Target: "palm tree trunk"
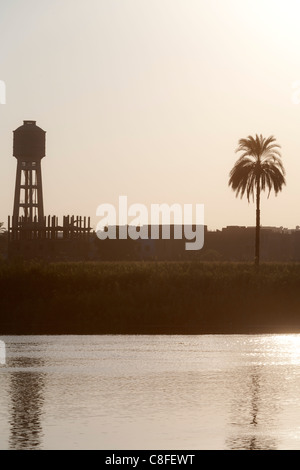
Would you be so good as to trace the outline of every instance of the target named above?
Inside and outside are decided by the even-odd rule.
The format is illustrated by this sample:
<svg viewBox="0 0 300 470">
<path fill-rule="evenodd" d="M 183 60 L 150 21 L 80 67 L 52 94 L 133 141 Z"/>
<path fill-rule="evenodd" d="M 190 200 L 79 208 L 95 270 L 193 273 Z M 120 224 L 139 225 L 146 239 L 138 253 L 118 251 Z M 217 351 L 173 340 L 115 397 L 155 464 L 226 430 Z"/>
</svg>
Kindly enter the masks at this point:
<svg viewBox="0 0 300 470">
<path fill-rule="evenodd" d="M 256 205 L 256 228 L 255 247 L 255 266 L 259 266 L 260 258 L 260 180 L 258 177 L 257 184 Z"/>
</svg>

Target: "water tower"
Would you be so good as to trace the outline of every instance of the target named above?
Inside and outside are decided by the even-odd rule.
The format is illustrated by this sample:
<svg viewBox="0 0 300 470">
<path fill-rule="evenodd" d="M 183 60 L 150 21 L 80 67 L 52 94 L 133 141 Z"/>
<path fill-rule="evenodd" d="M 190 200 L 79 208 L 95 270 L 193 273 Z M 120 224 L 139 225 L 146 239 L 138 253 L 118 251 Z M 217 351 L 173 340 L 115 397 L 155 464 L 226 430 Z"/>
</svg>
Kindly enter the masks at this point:
<svg viewBox="0 0 300 470">
<path fill-rule="evenodd" d="M 22 225 L 30 225 L 34 223 L 40 225 L 44 223 L 43 195 L 42 186 L 41 161 L 45 154 L 45 136 L 46 132 L 36 125 L 36 121 L 31 121 L 25 120 L 22 125 L 14 131 L 13 146 L 13 155 L 17 160 L 17 165 L 15 191 L 13 214 L 13 227 L 18 227 L 21 221 Z"/>
<path fill-rule="evenodd" d="M 60 226 L 57 216 L 44 216 L 41 161 L 45 156 L 45 148 L 46 132 L 36 125 L 36 121 L 27 120 L 13 132 L 13 155 L 17 160 L 17 166 L 13 213 L 12 221 L 9 215 L 8 220 L 8 257 L 20 257 L 26 259 L 65 259 L 79 260 L 88 258 L 89 254 L 91 235 L 90 217 L 68 216 L 63 216 L 63 222 Z"/>
</svg>

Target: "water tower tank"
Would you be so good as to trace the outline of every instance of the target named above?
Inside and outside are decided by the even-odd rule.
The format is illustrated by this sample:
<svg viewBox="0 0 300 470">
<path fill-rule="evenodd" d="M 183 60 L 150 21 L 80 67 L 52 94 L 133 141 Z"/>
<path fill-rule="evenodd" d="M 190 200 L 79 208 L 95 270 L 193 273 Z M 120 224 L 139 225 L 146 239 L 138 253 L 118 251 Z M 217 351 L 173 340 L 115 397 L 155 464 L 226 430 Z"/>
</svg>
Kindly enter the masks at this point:
<svg viewBox="0 0 300 470">
<path fill-rule="evenodd" d="M 13 156 L 18 159 L 36 161 L 42 159 L 45 155 L 45 139 L 46 132 L 36 125 L 36 121 L 23 121 L 23 125 L 16 129 L 13 134 Z"/>
</svg>

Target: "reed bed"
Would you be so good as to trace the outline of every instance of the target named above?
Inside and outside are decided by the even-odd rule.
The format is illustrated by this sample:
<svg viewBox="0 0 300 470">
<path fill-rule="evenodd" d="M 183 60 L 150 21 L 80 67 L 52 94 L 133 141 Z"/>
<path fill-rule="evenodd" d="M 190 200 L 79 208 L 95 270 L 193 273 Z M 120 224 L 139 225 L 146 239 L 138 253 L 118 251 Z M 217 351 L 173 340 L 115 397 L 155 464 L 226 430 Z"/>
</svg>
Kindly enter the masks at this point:
<svg viewBox="0 0 300 470">
<path fill-rule="evenodd" d="M 278 263 L 262 264 L 258 272 L 251 263 L 155 262 L 111 262 L 57 263 L 25 262 L 7 263 L 0 263 L 0 334 L 188 334 L 237 334 L 260 333 L 300 333 L 300 264 L 282 264 Z"/>
</svg>

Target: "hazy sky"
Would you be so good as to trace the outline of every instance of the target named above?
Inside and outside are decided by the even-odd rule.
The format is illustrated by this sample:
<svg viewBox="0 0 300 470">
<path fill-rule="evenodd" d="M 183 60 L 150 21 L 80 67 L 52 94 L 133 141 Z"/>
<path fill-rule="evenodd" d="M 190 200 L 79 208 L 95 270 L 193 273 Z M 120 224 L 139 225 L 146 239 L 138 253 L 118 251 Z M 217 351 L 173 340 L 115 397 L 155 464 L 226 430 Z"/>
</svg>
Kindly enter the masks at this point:
<svg viewBox="0 0 300 470">
<path fill-rule="evenodd" d="M 119 195 L 127 195 L 129 203 L 143 203 L 149 207 L 153 203 L 203 203 L 205 207 L 205 222 L 211 230 L 228 225 L 255 225 L 255 205 L 235 197 L 228 185 L 228 175 L 237 157 L 235 150 L 240 138 L 253 134 L 274 135 L 282 148 L 283 161 L 287 174 L 287 185 L 279 195 L 262 200 L 262 225 L 294 227 L 300 223 L 298 208 L 300 204 L 300 105 L 293 103 L 293 83 L 300 79 L 300 2 L 288 0 L 25 0 L 0 0 L 0 80 L 5 81 L 7 90 L 6 105 L 0 105 L 1 202 L 0 221 L 7 223 L 7 215 L 12 214 L 16 164 L 16 159 L 12 157 L 12 132 L 26 120 L 36 120 L 38 125 L 47 131 L 47 157 L 42 161 L 45 214 L 91 216 L 93 223 L 97 223 L 96 210 L 100 203 L 117 204 Z"/>
</svg>

